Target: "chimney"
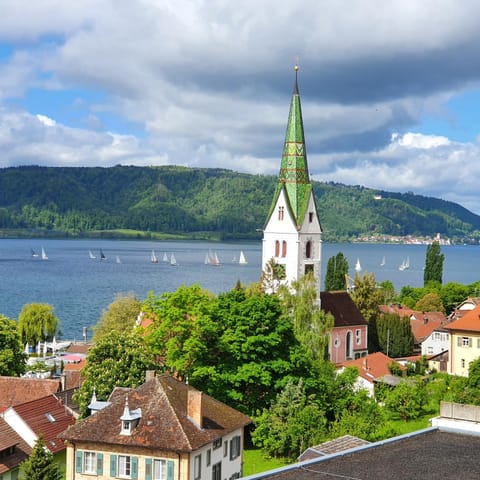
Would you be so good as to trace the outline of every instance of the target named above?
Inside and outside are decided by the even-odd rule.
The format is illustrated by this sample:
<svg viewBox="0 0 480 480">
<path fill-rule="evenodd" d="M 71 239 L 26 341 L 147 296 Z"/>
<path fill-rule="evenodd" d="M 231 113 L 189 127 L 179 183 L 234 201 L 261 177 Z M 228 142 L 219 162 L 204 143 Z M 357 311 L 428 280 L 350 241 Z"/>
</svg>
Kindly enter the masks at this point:
<svg viewBox="0 0 480 480">
<path fill-rule="evenodd" d="M 153 370 L 146 370 L 145 377 L 145 382 L 149 381 L 156 377 L 156 372 Z"/>
<path fill-rule="evenodd" d="M 200 428 L 202 428 L 203 413 L 202 408 L 202 392 L 195 390 L 189 389 L 188 393 L 187 416 Z"/>
</svg>

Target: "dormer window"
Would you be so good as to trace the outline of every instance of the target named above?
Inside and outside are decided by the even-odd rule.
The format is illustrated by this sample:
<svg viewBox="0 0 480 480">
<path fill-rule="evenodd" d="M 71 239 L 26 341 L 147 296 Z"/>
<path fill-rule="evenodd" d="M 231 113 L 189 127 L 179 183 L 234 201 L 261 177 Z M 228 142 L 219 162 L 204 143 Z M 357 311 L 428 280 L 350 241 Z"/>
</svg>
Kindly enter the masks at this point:
<svg viewBox="0 0 480 480">
<path fill-rule="evenodd" d="M 122 417 L 120 417 L 121 423 L 121 430 L 120 435 L 131 435 L 134 429 L 138 423 L 141 417 L 141 408 L 133 410 L 129 409 L 128 401 L 128 397 L 126 397 L 124 411 Z"/>
</svg>

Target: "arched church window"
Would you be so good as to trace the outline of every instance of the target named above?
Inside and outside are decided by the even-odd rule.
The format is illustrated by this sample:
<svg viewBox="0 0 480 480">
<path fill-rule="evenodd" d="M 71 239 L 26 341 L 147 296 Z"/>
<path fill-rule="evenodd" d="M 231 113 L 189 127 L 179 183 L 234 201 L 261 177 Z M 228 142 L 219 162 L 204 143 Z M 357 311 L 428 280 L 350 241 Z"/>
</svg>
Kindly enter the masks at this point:
<svg viewBox="0 0 480 480">
<path fill-rule="evenodd" d="M 280 243 L 277 239 L 277 241 L 275 241 L 275 257 L 278 257 L 280 254 Z"/>
<path fill-rule="evenodd" d="M 306 258 L 311 258 L 312 254 L 312 247 L 310 239 L 309 241 L 307 241 L 305 249 L 305 254 Z"/>
<path fill-rule="evenodd" d="M 283 220 L 284 218 L 284 208 L 283 206 L 279 206 L 278 211 L 278 218 L 279 220 Z"/>
<path fill-rule="evenodd" d="M 347 360 L 353 358 L 352 354 L 353 350 L 353 342 L 352 333 L 349 331 L 346 336 L 345 355 Z"/>
<path fill-rule="evenodd" d="M 287 253 L 287 243 L 286 241 L 282 241 L 282 257 L 286 257 Z"/>
</svg>

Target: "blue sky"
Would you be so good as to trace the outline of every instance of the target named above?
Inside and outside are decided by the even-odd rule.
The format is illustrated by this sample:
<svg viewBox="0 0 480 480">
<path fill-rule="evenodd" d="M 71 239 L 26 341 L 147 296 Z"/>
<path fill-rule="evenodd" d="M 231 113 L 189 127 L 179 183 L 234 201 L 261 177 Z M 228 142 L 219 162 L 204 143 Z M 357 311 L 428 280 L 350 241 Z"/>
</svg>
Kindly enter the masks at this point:
<svg viewBox="0 0 480 480">
<path fill-rule="evenodd" d="M 278 174 L 294 77 L 293 66 L 297 57 L 300 65 L 299 80 L 310 172 L 315 180 L 364 185 L 378 190 L 407 191 L 454 201 L 480 214 L 477 180 L 480 175 L 480 60 L 478 55 L 480 6 L 478 1 L 430 0 L 366 0 L 244 1 L 235 4 L 224 0 L 132 0 L 124 3 L 111 0 L 85 0 L 73 3 L 60 0 L 18 1 L 0 0 L 0 168 L 27 164 L 69 166 L 155 165 L 174 164 L 195 167 L 220 167 L 249 173 Z"/>
</svg>

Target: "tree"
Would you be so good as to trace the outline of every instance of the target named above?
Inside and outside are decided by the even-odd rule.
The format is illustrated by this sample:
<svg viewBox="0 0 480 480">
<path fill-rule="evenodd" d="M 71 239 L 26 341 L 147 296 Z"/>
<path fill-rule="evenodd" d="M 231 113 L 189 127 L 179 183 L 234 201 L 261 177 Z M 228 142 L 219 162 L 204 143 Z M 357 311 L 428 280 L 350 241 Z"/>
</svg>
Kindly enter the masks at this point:
<svg viewBox="0 0 480 480">
<path fill-rule="evenodd" d="M 95 345 L 88 351 L 86 365 L 82 371 L 84 381 L 74 398 L 78 405 L 82 416 L 87 415 L 87 407 L 95 390 L 98 400 L 106 400 L 115 387 L 123 387 L 136 388 L 145 381 L 145 371 L 152 370 L 158 367 L 154 360 L 154 355 L 146 345 L 143 337 L 136 329 L 128 332 L 121 333 L 114 331 L 101 337 Z"/>
<path fill-rule="evenodd" d="M 379 347 L 382 352 L 393 358 L 412 355 L 414 344 L 414 339 L 411 327 L 409 317 L 401 317 L 397 314 L 392 314 L 381 314 L 376 322 Z"/>
<path fill-rule="evenodd" d="M 334 325 L 334 318 L 332 314 L 324 312 L 320 307 L 318 286 L 312 272 L 310 272 L 292 283 L 293 292 L 286 287 L 282 289 L 280 294 L 287 314 L 292 320 L 295 335 L 298 341 L 304 346 L 311 356 L 313 360 L 318 361 L 324 360 L 328 340 L 328 336 Z"/>
<path fill-rule="evenodd" d="M 440 245 L 438 241 L 434 241 L 427 247 L 424 274 L 424 285 L 426 285 L 431 281 L 435 281 L 442 284 L 444 256 L 441 252 Z"/>
<path fill-rule="evenodd" d="M 440 312 L 445 313 L 444 305 L 441 298 L 439 294 L 432 292 L 428 293 L 417 302 L 415 306 L 416 310 L 424 312 Z"/>
<path fill-rule="evenodd" d="M 307 448 L 320 442 L 326 438 L 327 430 L 327 423 L 325 415 L 312 395 L 307 395 L 302 379 L 296 382 L 290 380 L 282 392 L 278 394 L 276 400 L 268 410 L 264 409 L 262 413 L 255 418 L 256 428 L 252 434 L 252 439 L 255 445 L 261 448 L 267 455 L 275 457 L 286 457 L 295 460 L 301 452 Z"/>
<path fill-rule="evenodd" d="M 0 315 L 0 376 L 19 376 L 25 372 L 26 355 L 24 353 L 20 335 L 17 326 L 17 322 L 2 315 Z"/>
<path fill-rule="evenodd" d="M 96 341 L 104 335 L 112 331 L 122 332 L 134 328 L 137 317 L 141 310 L 141 303 L 136 297 L 134 293 L 131 292 L 127 294 L 118 294 L 114 301 L 109 305 L 107 310 L 104 310 L 100 319 L 96 326 L 93 328 L 94 332 L 93 341 Z"/>
<path fill-rule="evenodd" d="M 348 262 L 342 252 L 340 252 L 335 256 L 330 257 L 328 261 L 327 266 L 325 278 L 325 291 L 346 290 L 346 280 L 345 276 L 348 275 L 349 267 Z"/>
<path fill-rule="evenodd" d="M 383 297 L 381 290 L 377 288 L 375 277 L 373 273 L 366 273 L 362 276 L 356 274 L 354 281 L 354 288 L 351 294 L 352 299 L 362 314 L 365 319 L 369 324 L 368 335 L 368 349 L 370 352 L 374 352 L 378 350 L 378 342 L 376 330 L 375 328 L 376 320 L 379 314 L 379 305 L 381 305 Z"/>
<path fill-rule="evenodd" d="M 286 277 L 285 266 L 277 263 L 273 257 L 267 263 L 264 268 L 261 275 L 260 282 L 264 291 L 268 293 L 276 293 L 281 283 Z"/>
<path fill-rule="evenodd" d="M 25 480 L 61 480 L 63 476 L 58 464 L 55 461 L 52 453 L 46 448 L 46 444 L 43 438 L 41 436 L 35 443 L 35 445 L 28 459 L 23 462 L 20 467 L 21 477 Z"/>
<path fill-rule="evenodd" d="M 51 338 L 55 335 L 58 323 L 58 319 L 53 312 L 53 306 L 48 304 L 36 303 L 24 305 L 19 315 L 18 326 L 22 341 L 27 342 L 31 345 L 35 345 L 40 341 L 44 341 L 49 338 Z"/>
<path fill-rule="evenodd" d="M 422 381 L 417 382 L 411 379 L 403 380 L 393 389 L 388 392 L 385 397 L 385 407 L 395 415 L 399 415 L 404 421 L 420 417 L 427 399 L 425 386 Z"/>
</svg>

